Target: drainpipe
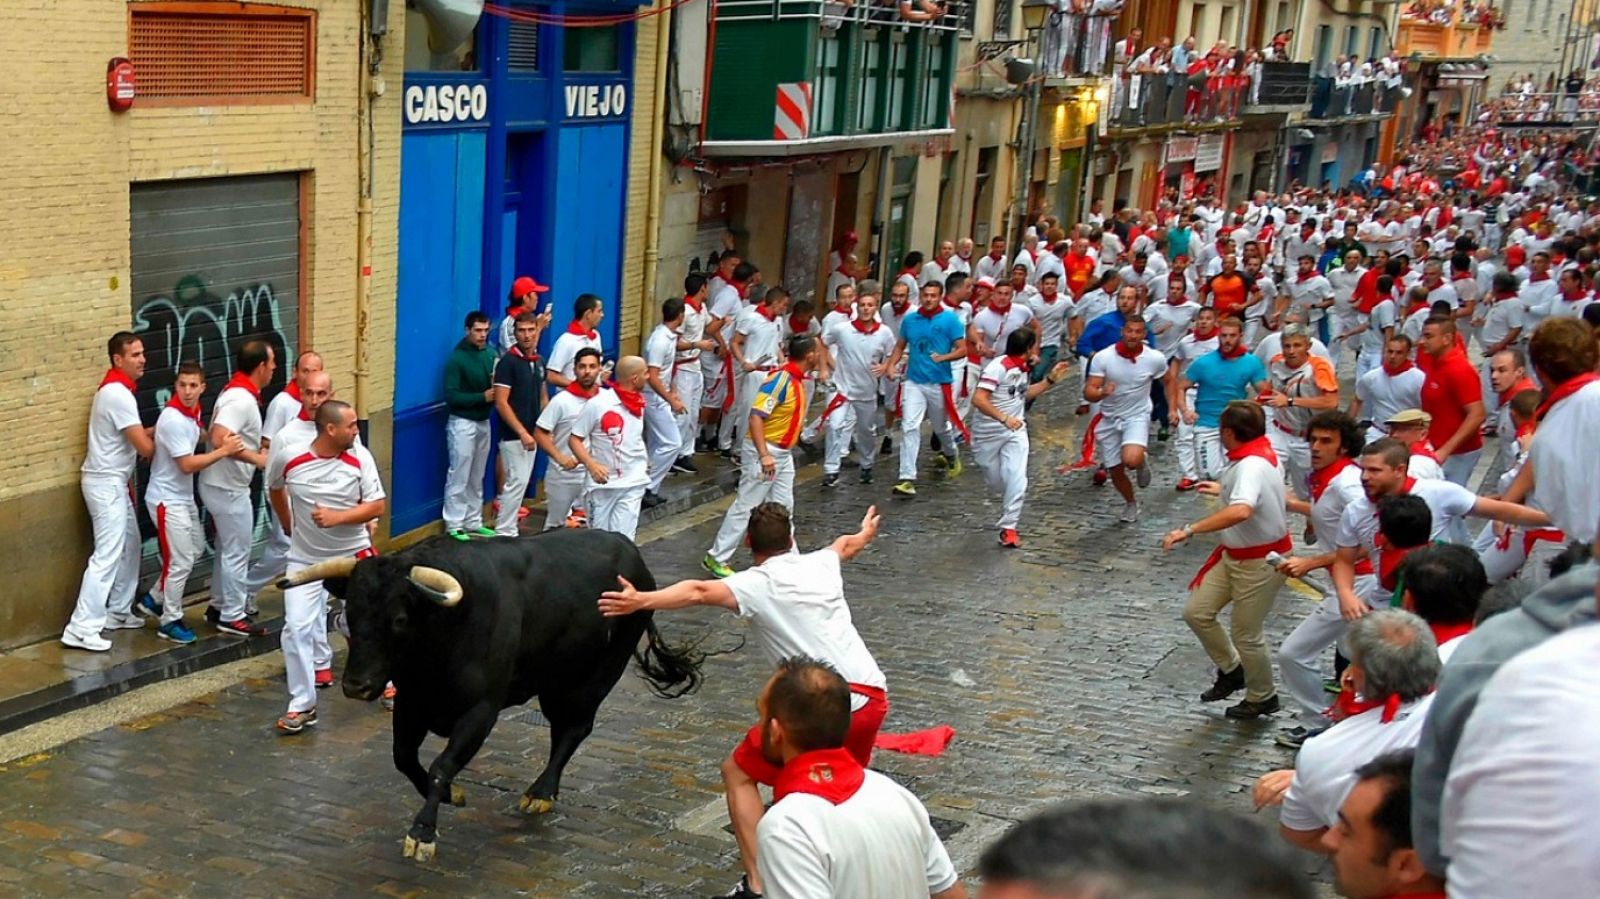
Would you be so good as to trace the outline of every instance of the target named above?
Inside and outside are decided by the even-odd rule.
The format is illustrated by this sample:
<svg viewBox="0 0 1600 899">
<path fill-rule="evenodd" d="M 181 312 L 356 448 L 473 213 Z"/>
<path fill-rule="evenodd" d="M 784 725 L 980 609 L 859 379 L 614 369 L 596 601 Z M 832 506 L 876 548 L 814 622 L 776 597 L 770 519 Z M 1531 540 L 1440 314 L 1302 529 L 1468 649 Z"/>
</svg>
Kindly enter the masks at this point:
<svg viewBox="0 0 1600 899">
<path fill-rule="evenodd" d="M 376 75 L 381 53 L 371 20 L 372 8 L 368 3 L 361 3 L 362 57 L 359 76 L 358 122 L 360 149 L 357 154 L 359 195 L 357 211 L 354 372 L 354 403 L 358 422 L 366 422 L 369 417 L 369 382 L 370 292 L 372 264 L 373 162 L 375 149 L 374 104 L 386 87 Z"/>
<path fill-rule="evenodd" d="M 890 225 L 889 216 L 891 205 L 890 167 L 891 157 L 891 147 L 886 146 L 879 148 L 875 218 L 878 231 L 879 282 L 886 294 L 890 289 L 890 273 L 898 268 L 900 262 L 889 258 Z"/>
<path fill-rule="evenodd" d="M 656 60 L 652 102 L 651 141 L 651 163 L 649 168 L 644 261 L 644 279 L 642 285 L 643 313 L 641 317 L 641 346 L 648 329 L 650 298 L 655 296 L 660 253 L 660 225 L 662 205 L 661 182 L 664 165 L 663 147 L 665 131 L 667 74 L 669 58 L 669 40 L 670 16 L 664 14 L 656 16 Z"/>
</svg>

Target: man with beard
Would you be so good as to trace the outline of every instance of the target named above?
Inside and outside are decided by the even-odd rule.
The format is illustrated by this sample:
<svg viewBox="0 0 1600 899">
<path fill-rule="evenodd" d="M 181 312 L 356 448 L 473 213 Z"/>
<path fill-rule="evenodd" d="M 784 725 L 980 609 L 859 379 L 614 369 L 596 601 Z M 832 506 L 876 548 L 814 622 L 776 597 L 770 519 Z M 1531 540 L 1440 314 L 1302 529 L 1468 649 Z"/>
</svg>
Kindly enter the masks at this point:
<svg viewBox="0 0 1600 899">
<path fill-rule="evenodd" d="M 587 471 L 567 446 L 574 427 L 587 403 L 600 391 L 597 384 L 601 371 L 601 354 L 591 346 L 578 350 L 574 360 L 574 379 L 564 388 L 555 392 L 538 416 L 534 432 L 535 442 L 550 462 L 543 481 L 548 512 L 543 530 L 565 526 L 576 508 L 580 509 L 587 484 Z"/>
</svg>

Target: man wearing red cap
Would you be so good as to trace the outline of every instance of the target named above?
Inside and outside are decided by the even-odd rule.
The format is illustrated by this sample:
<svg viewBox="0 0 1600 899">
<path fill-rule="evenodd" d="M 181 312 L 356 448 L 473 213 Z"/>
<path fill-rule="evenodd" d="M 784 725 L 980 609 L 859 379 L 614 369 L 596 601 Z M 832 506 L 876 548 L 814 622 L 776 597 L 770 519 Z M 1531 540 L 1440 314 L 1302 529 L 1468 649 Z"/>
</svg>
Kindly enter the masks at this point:
<svg viewBox="0 0 1600 899">
<path fill-rule="evenodd" d="M 522 276 L 515 279 L 509 294 L 507 312 L 499 327 L 499 351 L 504 353 L 516 345 L 515 324 L 517 317 L 523 312 L 538 312 L 539 295 L 548 292 L 549 287 L 538 282 L 530 276 Z M 545 316 L 548 324 L 548 309 Z"/>
</svg>

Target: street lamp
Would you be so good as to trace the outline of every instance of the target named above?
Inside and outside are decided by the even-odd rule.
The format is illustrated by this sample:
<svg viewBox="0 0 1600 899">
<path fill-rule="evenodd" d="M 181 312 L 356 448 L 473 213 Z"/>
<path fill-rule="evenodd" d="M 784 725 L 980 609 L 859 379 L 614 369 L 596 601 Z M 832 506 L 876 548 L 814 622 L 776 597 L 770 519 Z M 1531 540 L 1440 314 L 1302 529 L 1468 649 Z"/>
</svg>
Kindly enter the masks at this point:
<svg viewBox="0 0 1600 899">
<path fill-rule="evenodd" d="M 1034 32 L 1041 30 L 1044 26 L 1048 16 L 1055 8 L 1051 0 L 1024 0 L 1021 6 L 1022 19 L 1025 31 Z"/>
</svg>

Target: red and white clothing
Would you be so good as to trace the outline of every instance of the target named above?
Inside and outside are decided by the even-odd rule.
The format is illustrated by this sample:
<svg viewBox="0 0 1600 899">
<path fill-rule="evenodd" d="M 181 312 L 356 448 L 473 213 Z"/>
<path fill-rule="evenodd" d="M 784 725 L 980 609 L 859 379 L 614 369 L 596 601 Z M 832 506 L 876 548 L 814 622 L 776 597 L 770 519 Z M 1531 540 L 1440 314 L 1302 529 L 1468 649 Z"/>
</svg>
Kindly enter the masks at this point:
<svg viewBox="0 0 1600 899">
<path fill-rule="evenodd" d="M 1434 446 L 1441 446 L 1453 436 L 1465 421 L 1468 407 L 1483 400 L 1480 377 L 1462 349 L 1453 347 L 1438 359 L 1427 358 L 1423 359 L 1426 376 L 1421 392 L 1421 408 L 1431 416 L 1429 439 Z M 1457 446 L 1455 451 L 1444 464 L 1445 476 L 1456 483 L 1465 485 L 1480 454 L 1483 443 L 1479 430 L 1474 429 Z"/>
<path fill-rule="evenodd" d="M 1272 406 L 1267 409 L 1268 424 L 1267 436 L 1297 493 L 1302 490 L 1310 475 L 1310 452 L 1307 437 L 1307 426 L 1315 411 L 1297 404 L 1281 407 Z M 1337 375 L 1331 362 L 1325 358 L 1311 354 L 1299 368 L 1291 368 L 1280 353 L 1268 364 L 1269 390 L 1274 394 L 1283 394 L 1296 401 L 1302 398 L 1314 398 L 1338 391 Z"/>
<path fill-rule="evenodd" d="M 742 358 L 733 358 L 734 391 L 731 415 L 725 415 L 718 430 L 718 448 L 724 450 L 738 450 L 745 441 L 747 421 L 755 394 L 771 371 L 781 364 L 782 326 L 775 316 L 769 312 L 763 303 L 744 308 L 734 320 L 728 334 L 731 353 L 735 335 L 744 335 Z"/>
<path fill-rule="evenodd" d="M 1313 273 L 1308 276 L 1298 276 L 1288 282 L 1287 287 L 1290 297 L 1290 309 L 1304 311 L 1313 327 L 1322 320 L 1327 312 L 1326 305 L 1334 300 L 1335 292 L 1328 278 L 1320 274 Z"/>
<path fill-rule="evenodd" d="M 1184 297 L 1179 297 L 1179 302 L 1175 303 L 1166 300 L 1149 304 L 1144 313 L 1155 349 L 1170 357 L 1176 347 L 1190 331 L 1191 325 L 1202 307 Z"/>
<path fill-rule="evenodd" d="M 174 396 L 158 418 L 153 436 L 155 445 L 145 499 L 147 510 L 156 526 L 161 569 L 151 594 L 161 605 L 160 623 L 165 624 L 182 619 L 184 591 L 195 562 L 205 549 L 205 536 L 193 492 L 194 474 L 182 471 L 177 460 L 194 455 L 203 433 L 199 404 L 192 408 L 183 407 Z"/>
<path fill-rule="evenodd" d="M 1192 480 L 1215 478 L 1222 469 L 1224 460 L 1218 428 L 1187 422 L 1180 414 L 1176 428 L 1176 453 L 1182 477 Z M 1195 330 L 1182 336 L 1169 356 L 1170 363 L 1176 366 L 1176 376 L 1181 381 L 1186 375 L 1191 364 L 1197 359 L 1219 349 L 1218 331 L 1214 329 L 1204 336 Z M 1187 407 L 1193 411 L 1197 396 L 1197 387 L 1191 386 L 1185 391 Z"/>
<path fill-rule="evenodd" d="M 1553 527 L 1563 532 L 1569 540 L 1593 543 L 1600 518 L 1600 454 L 1594 451 L 1600 444 L 1600 379 L 1592 375 L 1583 375 L 1555 387 L 1538 414 L 1539 423 L 1529 451 L 1528 461 L 1533 467 L 1535 481 L 1529 503 L 1549 514 Z"/>
<path fill-rule="evenodd" d="M 1061 348 L 1066 331 L 1066 321 L 1076 315 L 1076 307 L 1069 295 L 1059 292 L 1047 298 L 1040 292 L 1031 289 L 1027 295 L 1026 303 L 1038 325 L 1039 333 L 1039 345 L 1042 350 L 1049 348 Z M 1000 347 L 1002 353 L 1005 347 Z"/>
<path fill-rule="evenodd" d="M 1401 492 L 1422 498 L 1432 513 L 1430 540 L 1438 541 L 1457 530 L 1462 519 L 1470 515 L 1477 501 L 1477 496 L 1465 488 L 1441 479 L 1418 479 L 1413 476 L 1408 478 Z M 1376 504 L 1363 493 L 1361 497 L 1350 502 L 1341 517 L 1336 541 L 1339 548 L 1363 548 L 1374 570 L 1382 571 L 1382 550 L 1377 541 L 1379 521 Z M 1370 604 L 1377 606 L 1388 598 L 1373 592 L 1362 595 Z M 1371 586 L 1372 591 L 1382 591 L 1375 579 Z"/>
<path fill-rule="evenodd" d="M 682 457 L 693 456 L 705 388 L 705 377 L 700 361 L 701 351 L 692 347 L 707 336 L 706 328 L 711 319 L 709 308 L 702 303 L 698 305 L 686 298 L 683 319 L 680 328 L 680 339 L 692 348 L 678 352 L 670 376 L 671 387 L 676 391 L 685 410 L 676 417 L 681 440 L 678 455 Z"/>
<path fill-rule="evenodd" d="M 607 482 L 593 484 L 587 494 L 589 527 L 618 532 L 632 540 L 636 533 L 639 513 L 644 491 L 648 483 L 648 460 L 643 434 L 644 396 L 614 388 L 602 390 L 584 406 L 573 428 L 574 435 L 584 442 L 591 457 L 607 471 Z"/>
<path fill-rule="evenodd" d="M 99 639 L 109 615 L 119 620 L 131 618 L 134 593 L 137 586 L 140 542 L 131 484 L 138 453 L 123 431 L 142 424 L 134 394 L 135 381 L 114 368 L 106 374 L 92 401 L 88 425 L 87 453 L 81 468 L 80 482 L 93 530 L 93 549 L 85 568 L 75 608 L 64 634 L 80 641 Z"/>
<path fill-rule="evenodd" d="M 551 461 L 544 476 L 544 488 L 548 510 L 544 530 L 562 527 L 574 507 L 584 505 L 582 501 L 589 482 L 587 470 L 580 464 L 568 471 Z M 562 455 L 571 456 L 569 440 L 584 408 L 591 397 L 573 384 L 554 393 L 539 416 L 535 427 L 550 434 L 553 445 Z"/>
<path fill-rule="evenodd" d="M 949 273 L 959 270 L 954 266 L 955 256 L 945 261 L 936 256 L 924 263 L 918 275 L 918 287 L 937 282 L 942 288 Z"/>
<path fill-rule="evenodd" d="M 577 351 L 587 348 L 603 351 L 600 335 L 598 331 L 583 329 L 579 322 L 573 321 L 557 338 L 552 347 L 547 364 L 547 371 L 556 372 L 570 380 L 575 377 L 575 363 Z"/>
<path fill-rule="evenodd" d="M 1367 329 L 1359 335 L 1359 354 L 1357 368 L 1357 377 L 1381 365 L 1384 348 L 1387 338 L 1396 332 L 1398 311 L 1396 304 L 1391 297 L 1384 297 L 1372 304 L 1366 315 Z"/>
<path fill-rule="evenodd" d="M 737 377 L 737 369 L 729 355 L 718 350 L 706 350 L 701 353 L 701 365 L 704 388 L 703 401 L 705 405 L 722 410 L 725 415 L 730 410 L 734 401 L 734 382 Z M 713 321 L 723 322 L 719 333 L 724 343 L 730 344 L 734 334 L 734 322 L 744 307 L 743 286 L 713 279 L 707 306 L 707 326 Z"/>
<path fill-rule="evenodd" d="M 1345 335 L 1360 325 L 1362 317 L 1356 305 L 1354 298 L 1357 286 L 1368 269 L 1362 265 L 1350 270 L 1346 265 L 1329 269 L 1325 276 L 1333 291 L 1333 305 L 1330 311 L 1332 316 L 1330 331 L 1332 350 L 1336 360 L 1341 359 Z"/>
<path fill-rule="evenodd" d="M 676 418 L 669 401 L 647 384 L 643 392 L 647 400 L 644 414 L 645 440 L 648 456 L 647 468 L 650 491 L 658 491 L 680 454 L 682 439 Z M 644 358 L 648 367 L 657 370 L 663 385 L 670 391 L 680 332 L 661 322 L 652 332 L 645 344 Z"/>
<path fill-rule="evenodd" d="M 248 600 L 248 572 L 256 518 L 249 490 L 257 470 L 251 461 L 235 457 L 223 459 L 201 471 L 198 480 L 200 497 L 212 519 L 216 534 L 210 603 L 218 609 L 222 623 L 235 622 L 246 615 Z M 221 426 L 239 436 L 247 453 L 261 450 L 262 423 L 259 390 L 249 378 L 239 372 L 224 388 L 213 407 L 211 427 Z"/>
<path fill-rule="evenodd" d="M 1359 377 L 1355 386 L 1356 395 L 1362 405 L 1362 418 L 1367 422 L 1366 439 L 1369 443 L 1387 436 L 1385 424 L 1389 418 L 1402 410 L 1420 408 L 1422 387 L 1426 377 L 1419 368 L 1407 361 L 1403 368 L 1393 369 L 1381 365 Z"/>
<path fill-rule="evenodd" d="M 1028 305 L 1013 302 L 1002 310 L 992 304 L 971 315 L 971 326 L 977 333 L 990 352 L 986 357 L 976 360 L 980 370 L 991 360 L 1004 355 L 1007 341 L 1012 332 L 1028 326 L 1033 320 L 1033 312 Z"/>
<path fill-rule="evenodd" d="M 990 489 L 1002 496 L 1002 513 L 995 526 L 1003 530 L 1018 528 L 1027 488 L 1027 468 L 1029 456 L 1029 439 L 1025 421 L 1026 396 L 1031 380 L 1026 358 L 1003 355 L 987 363 L 980 374 L 977 391 L 988 391 L 993 405 L 1002 415 L 1024 421 L 1023 427 L 1013 430 L 986 414 L 975 410 L 970 422 L 973 453 Z"/>
<path fill-rule="evenodd" d="M 1541 277 L 1531 275 L 1521 286 L 1518 297 L 1523 307 L 1524 319 L 1524 328 L 1522 338 L 1525 342 L 1543 321 L 1553 313 L 1555 304 L 1560 301 L 1560 292 L 1558 282 L 1547 273 Z"/>
<path fill-rule="evenodd" d="M 283 575 L 286 568 L 289 539 L 276 518 L 276 514 L 268 503 L 267 541 L 260 556 L 249 566 L 245 580 L 245 590 L 247 597 L 247 613 L 254 614 L 253 598 L 263 588 Z M 276 442 L 278 434 L 286 427 L 298 420 L 303 410 L 303 403 L 297 383 L 292 380 L 268 402 L 263 416 L 262 433 L 264 444 Z"/>
<path fill-rule="evenodd" d="M 896 341 L 889 328 L 878 322 L 861 322 L 850 320 L 835 323 L 824 332 L 823 340 L 833 357 L 833 382 L 836 391 L 821 414 L 820 425 L 825 431 L 824 472 L 832 475 L 840 470 L 843 457 L 853 441 L 863 470 L 871 470 L 875 461 L 873 427 L 880 381 L 872 368 L 883 364 L 892 354 Z"/>
<path fill-rule="evenodd" d="M 1284 797 L 1280 818 L 1282 827 L 1298 831 L 1312 831 L 1339 826 L 1338 812 L 1356 782 L 1356 769 L 1385 753 L 1416 747 L 1432 700 L 1432 694 L 1401 704 L 1392 711 L 1383 707 L 1372 708 L 1340 721 L 1328 730 L 1305 742 L 1296 757 L 1294 777 Z"/>
<path fill-rule="evenodd" d="M 1121 464 L 1121 448 L 1128 445 L 1147 446 L 1152 409 L 1151 384 L 1164 375 L 1167 369 L 1167 358 L 1159 351 L 1147 345 L 1141 346 L 1137 354 L 1130 356 L 1120 342 L 1095 353 L 1087 371 L 1103 377 L 1104 383 L 1113 387 L 1112 393 L 1099 402 L 1099 419 L 1095 426 L 1095 441 L 1099 457 L 1106 465 L 1114 467 Z"/>
<path fill-rule="evenodd" d="M 1004 252 L 997 255 L 990 253 L 976 260 L 974 273 L 976 278 L 988 278 L 998 285 L 1008 280 L 1010 270 Z"/>
</svg>

